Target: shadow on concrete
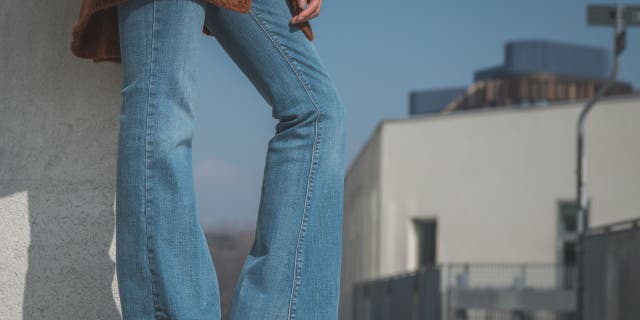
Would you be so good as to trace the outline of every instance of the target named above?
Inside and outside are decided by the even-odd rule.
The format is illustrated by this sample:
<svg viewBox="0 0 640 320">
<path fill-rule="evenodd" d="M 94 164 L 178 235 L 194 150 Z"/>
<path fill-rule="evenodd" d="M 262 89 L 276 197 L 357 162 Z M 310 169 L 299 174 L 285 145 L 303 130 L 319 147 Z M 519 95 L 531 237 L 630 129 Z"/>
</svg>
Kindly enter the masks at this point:
<svg viewBox="0 0 640 320">
<path fill-rule="evenodd" d="M 112 291 L 112 282 L 114 278 L 115 266 L 108 253 L 113 234 L 114 219 L 108 205 L 112 200 L 110 188 L 90 184 L 69 182 L 60 184 L 55 182 L 48 185 L 29 185 L 28 190 L 30 235 L 30 243 L 28 247 L 28 266 L 25 280 L 23 300 L 23 320 L 48 319 L 121 319 Z"/>
<path fill-rule="evenodd" d="M 12 238 L 2 240 L 1 257 L 5 270 L 0 270 L 0 296 L 10 297 L 11 301 L 0 304 L 0 318 L 33 320 L 50 319 L 121 319 L 113 287 L 115 266 L 109 252 L 114 234 L 114 213 L 115 167 L 121 78 L 119 65 L 111 63 L 98 64 L 72 56 L 69 50 L 71 29 L 79 13 L 80 1 L 58 2 L 10 0 L 0 2 L 2 48 L 0 52 L 0 200 L 2 227 Z"/>
</svg>

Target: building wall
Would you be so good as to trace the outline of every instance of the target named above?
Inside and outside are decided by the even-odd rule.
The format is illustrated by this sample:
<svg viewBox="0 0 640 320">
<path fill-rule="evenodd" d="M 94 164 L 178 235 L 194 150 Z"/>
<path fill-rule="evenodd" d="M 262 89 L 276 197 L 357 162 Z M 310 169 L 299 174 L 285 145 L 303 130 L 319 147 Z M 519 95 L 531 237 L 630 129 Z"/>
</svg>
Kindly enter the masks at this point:
<svg viewBox="0 0 640 320">
<path fill-rule="evenodd" d="M 98 64 L 73 57 L 69 50 L 71 28 L 79 12 L 80 1 L 54 1 L 13 0 L 0 2 L 2 20 L 0 57 L 0 214 L 2 218 L 0 235 L 0 319 L 120 319 L 114 280 L 115 269 L 113 245 L 114 217 L 113 212 L 118 113 L 120 109 L 120 67 L 111 63 Z"/>
<path fill-rule="evenodd" d="M 344 203 L 345 215 L 343 225 L 343 248 L 353 248 L 344 250 L 342 257 L 340 319 L 350 319 L 351 309 L 344 306 L 350 306 L 352 298 L 352 287 L 354 282 L 373 277 L 379 273 L 380 260 L 378 232 L 371 232 L 379 228 L 380 175 L 380 138 L 381 134 L 379 126 L 371 136 L 370 141 L 350 166 L 345 181 L 345 198 L 351 200 Z"/>
<path fill-rule="evenodd" d="M 362 154 L 369 157 L 380 157 L 380 168 L 371 165 L 376 159 L 359 159 L 351 169 L 346 184 L 347 191 L 355 185 L 366 185 L 363 170 L 374 176 L 379 175 L 379 223 L 367 231 L 378 238 L 377 257 L 355 256 L 361 249 L 354 243 L 345 243 L 343 256 L 351 259 L 345 259 L 343 268 L 347 269 L 371 261 L 380 265 L 365 267 L 376 272 L 366 277 L 381 277 L 414 270 L 417 265 L 417 237 L 411 220 L 415 217 L 437 218 L 438 228 L 437 260 L 441 263 L 454 262 L 537 262 L 552 263 L 556 261 L 557 218 L 559 202 L 575 200 L 575 129 L 577 117 L 582 103 L 539 108 L 460 112 L 452 115 L 390 120 L 381 123 L 379 142 L 371 139 L 382 152 Z M 586 142 L 588 189 L 592 197 L 591 218 L 592 225 L 599 225 L 640 216 L 638 197 L 640 193 L 640 127 L 637 122 L 640 117 L 640 96 L 631 96 L 626 98 L 609 98 L 596 106 L 588 118 Z M 349 232 L 354 225 L 365 226 L 369 218 L 354 213 L 354 209 L 363 205 L 361 198 L 347 194 L 345 201 L 345 232 Z M 343 283 L 349 283 L 350 279 L 343 279 Z"/>
<path fill-rule="evenodd" d="M 540 109 L 478 112 L 446 117 L 391 121 L 384 124 L 382 183 L 385 192 L 381 194 L 382 247 L 381 274 L 407 271 L 416 266 L 415 235 L 411 227 L 411 217 L 434 217 L 438 219 L 438 262 L 524 262 L 554 262 L 556 257 L 555 244 L 557 229 L 558 201 L 575 199 L 575 125 L 581 103 Z M 611 100 L 596 107 L 588 117 L 586 142 L 588 189 L 592 196 L 592 222 L 594 226 L 640 215 L 640 205 L 634 195 L 640 194 L 640 128 L 636 120 L 640 115 L 640 98 Z"/>
</svg>

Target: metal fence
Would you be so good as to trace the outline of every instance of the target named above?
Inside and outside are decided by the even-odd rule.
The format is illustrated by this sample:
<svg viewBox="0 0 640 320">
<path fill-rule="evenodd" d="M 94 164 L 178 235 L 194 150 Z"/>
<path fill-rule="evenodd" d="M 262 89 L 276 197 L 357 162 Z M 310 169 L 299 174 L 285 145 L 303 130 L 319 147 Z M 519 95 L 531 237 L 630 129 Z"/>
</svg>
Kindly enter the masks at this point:
<svg viewBox="0 0 640 320">
<path fill-rule="evenodd" d="M 489 320 L 571 320 L 575 309 L 575 294 L 573 290 L 575 282 L 575 268 L 550 264 L 527 263 L 529 264 L 461 263 L 457 264 L 444 264 L 437 267 L 416 272 L 358 283 L 354 287 L 352 320 L 384 320 L 388 319 L 409 320 L 472 320 L 476 319 Z"/>
<path fill-rule="evenodd" d="M 584 282 L 584 320 L 599 320 L 603 319 L 632 320 L 640 319 L 640 219 L 636 219 L 598 228 L 590 229 L 584 240 L 584 263 L 585 267 Z"/>
<path fill-rule="evenodd" d="M 443 274 L 446 280 L 446 287 L 485 288 L 483 287 L 498 288 L 552 288 L 573 289 L 576 279 L 575 267 L 555 264 L 541 263 L 453 263 L 443 265 Z"/>
<path fill-rule="evenodd" d="M 430 320 L 441 320 L 440 270 L 436 268 L 429 268 L 413 273 L 358 283 L 354 286 L 353 313 L 352 320 L 415 320 L 419 319 Z"/>
<path fill-rule="evenodd" d="M 558 320 L 573 319 L 575 312 L 575 294 L 574 289 L 576 278 L 575 267 L 553 264 L 531 263 L 522 264 L 482 263 L 462 264 L 450 264 L 443 266 L 443 294 L 444 310 L 443 319 L 452 320 L 472 320 L 476 319 L 489 320 L 548 320 Z"/>
<path fill-rule="evenodd" d="M 576 268 L 572 266 L 536 263 L 514 264 L 492 263 L 453 263 L 402 275 L 359 283 L 354 286 L 353 320 L 416 320 L 576 320 Z M 631 320 L 640 319 L 640 245 L 640 218 L 602 227 L 590 229 L 584 237 L 584 320 L 600 320 L 604 319 Z"/>
</svg>

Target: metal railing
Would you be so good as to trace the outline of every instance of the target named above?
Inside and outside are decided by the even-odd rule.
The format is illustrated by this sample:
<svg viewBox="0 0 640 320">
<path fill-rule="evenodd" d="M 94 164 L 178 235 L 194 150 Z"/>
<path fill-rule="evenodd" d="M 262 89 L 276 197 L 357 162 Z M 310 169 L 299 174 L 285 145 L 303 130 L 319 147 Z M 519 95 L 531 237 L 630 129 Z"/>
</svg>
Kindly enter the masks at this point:
<svg viewBox="0 0 640 320">
<path fill-rule="evenodd" d="M 472 288 L 481 288 L 485 287 L 496 288 L 508 288 L 571 289 L 575 286 L 576 267 L 571 266 L 543 263 L 449 263 L 441 266 L 444 278 L 444 283 L 447 288 L 457 287 Z"/>
<path fill-rule="evenodd" d="M 538 263 L 513 264 L 501 263 L 450 263 L 420 270 L 420 271 L 357 283 L 354 287 L 351 319 L 356 320 L 416 319 L 425 320 L 493 320 L 559 320 L 572 319 L 575 310 L 575 268 L 561 265 Z"/>
<path fill-rule="evenodd" d="M 441 315 L 440 272 L 439 268 L 428 268 L 414 272 L 391 277 L 357 283 L 354 287 L 353 298 L 352 320 L 402 320 L 427 319 L 439 320 Z"/>
<path fill-rule="evenodd" d="M 573 319 L 575 312 L 576 267 L 553 264 L 539 263 L 510 264 L 506 263 L 450 263 L 442 266 L 442 279 L 443 319 L 452 320 L 472 320 L 476 319 L 489 320 L 558 320 Z"/>
<path fill-rule="evenodd" d="M 637 252 L 640 247 L 640 219 L 634 219 L 603 226 L 591 228 L 587 231 L 584 237 L 584 278 L 583 305 L 582 320 L 618 319 L 623 320 L 640 319 L 640 309 L 637 304 L 640 299 L 640 276 L 637 272 L 640 268 L 640 257 Z"/>
</svg>

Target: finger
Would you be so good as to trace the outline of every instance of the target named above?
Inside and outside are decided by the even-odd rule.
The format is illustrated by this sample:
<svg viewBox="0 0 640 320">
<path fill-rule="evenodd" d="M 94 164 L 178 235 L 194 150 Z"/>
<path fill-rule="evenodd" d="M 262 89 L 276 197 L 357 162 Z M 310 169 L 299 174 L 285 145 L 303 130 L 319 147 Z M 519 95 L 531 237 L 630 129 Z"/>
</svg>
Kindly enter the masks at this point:
<svg viewBox="0 0 640 320">
<path fill-rule="evenodd" d="M 297 1 L 297 5 L 300 9 L 301 8 L 300 12 L 293 16 L 291 20 L 291 23 L 296 23 L 298 18 L 298 16 L 303 10 L 307 4 L 307 1 L 309 0 L 295 0 L 293 1 Z"/>
<path fill-rule="evenodd" d="M 313 13 L 313 8 L 309 8 L 309 10 L 306 10 L 300 13 L 296 18 L 295 23 L 300 23 L 305 22 L 311 19 L 314 12 Z"/>
<path fill-rule="evenodd" d="M 320 13 L 320 7 L 318 7 L 315 12 L 311 15 L 310 19 L 312 19 L 318 17 Z"/>
<path fill-rule="evenodd" d="M 311 0 L 311 1 L 308 6 L 292 19 L 292 23 L 298 23 L 308 21 L 311 17 L 312 14 L 318 9 L 320 5 L 318 0 Z"/>
<path fill-rule="evenodd" d="M 321 9 L 321 1 L 318 2 L 320 2 L 318 6 L 315 11 L 310 14 L 309 19 L 310 20 L 317 17 L 317 15 L 318 17 Z"/>
<path fill-rule="evenodd" d="M 302 19 L 306 18 L 312 9 L 311 2 L 308 3 L 308 0 L 297 0 L 298 2 L 299 7 L 303 9 L 298 13 L 298 14 L 293 17 L 292 22 L 293 23 L 299 23 L 304 21 Z M 307 5 L 306 7 L 305 9 L 305 5 Z"/>
</svg>

